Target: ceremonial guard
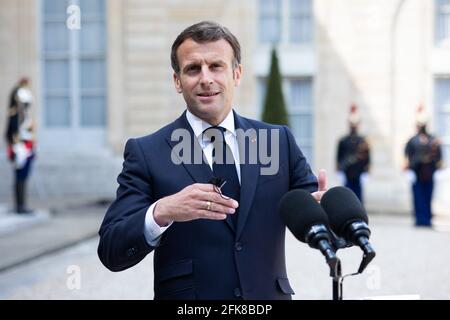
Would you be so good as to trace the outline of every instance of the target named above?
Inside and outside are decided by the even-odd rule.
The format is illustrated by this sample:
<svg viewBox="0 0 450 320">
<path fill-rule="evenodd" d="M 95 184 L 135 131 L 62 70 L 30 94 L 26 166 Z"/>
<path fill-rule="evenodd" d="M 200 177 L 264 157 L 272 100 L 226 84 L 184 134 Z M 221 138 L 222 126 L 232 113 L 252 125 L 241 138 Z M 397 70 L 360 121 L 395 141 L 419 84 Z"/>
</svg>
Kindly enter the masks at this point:
<svg viewBox="0 0 450 320">
<path fill-rule="evenodd" d="M 8 146 L 8 157 L 14 166 L 15 176 L 14 195 L 15 193 L 15 211 L 20 214 L 33 212 L 26 207 L 26 183 L 29 176 L 31 164 L 35 154 L 34 149 L 34 127 L 30 112 L 30 107 L 33 101 L 33 97 L 29 85 L 29 80 L 23 77 L 13 89 L 11 93 L 8 111 L 8 120 L 6 134 L 6 138 Z"/>
<path fill-rule="evenodd" d="M 433 176 L 436 170 L 442 167 L 441 143 L 437 138 L 427 132 L 427 117 L 422 104 L 418 109 L 416 122 L 417 126 L 417 134 L 412 137 L 407 143 L 405 149 L 406 164 L 405 168 L 410 170 L 416 175 L 412 185 L 414 203 L 415 221 L 416 226 L 432 226 L 432 217 L 431 204 L 434 185 Z"/>
<path fill-rule="evenodd" d="M 369 171 L 370 161 L 370 152 L 369 145 L 365 137 L 358 134 L 358 129 L 360 122 L 360 116 L 356 105 L 352 104 L 348 121 L 350 130 L 349 134 L 340 139 L 338 146 L 336 163 L 337 161 L 337 170 L 343 173 L 345 177 L 345 186 L 351 189 L 358 197 L 363 202 L 363 193 L 361 181 L 361 175 L 364 173 Z"/>
</svg>

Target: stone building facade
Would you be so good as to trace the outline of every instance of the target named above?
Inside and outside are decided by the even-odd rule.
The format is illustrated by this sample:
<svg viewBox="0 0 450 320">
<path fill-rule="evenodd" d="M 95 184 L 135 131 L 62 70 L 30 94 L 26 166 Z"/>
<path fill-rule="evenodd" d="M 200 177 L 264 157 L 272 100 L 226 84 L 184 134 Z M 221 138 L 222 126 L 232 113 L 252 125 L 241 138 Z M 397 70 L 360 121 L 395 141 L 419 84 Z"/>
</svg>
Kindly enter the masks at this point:
<svg viewBox="0 0 450 320">
<path fill-rule="evenodd" d="M 415 111 L 419 103 L 423 103 L 430 115 L 430 129 L 442 138 L 445 148 L 445 161 L 450 164 L 450 0 L 218 0 L 5 0 L 0 2 L 0 100 L 4 107 L 0 109 L 0 118 L 4 119 L 10 89 L 22 75 L 30 76 L 36 101 L 34 107 L 39 148 L 34 175 L 33 192 L 42 197 L 80 195 L 113 197 L 116 186 L 115 179 L 121 167 L 123 146 L 128 137 L 144 135 L 156 130 L 178 116 L 185 108 L 182 98 L 174 91 L 170 61 L 170 47 L 177 34 L 188 25 L 203 20 L 213 20 L 227 26 L 241 41 L 244 77 L 235 100 L 236 110 L 242 115 L 260 118 L 271 47 L 275 45 L 278 52 L 291 125 L 298 142 L 312 162 L 315 172 L 324 167 L 328 172 L 330 186 L 339 183 L 335 171 L 335 157 L 337 141 L 347 130 L 347 118 L 350 104 L 358 104 L 362 117 L 361 132 L 368 136 L 372 149 L 372 166 L 365 189 L 368 208 L 374 211 L 405 212 L 411 208 L 409 183 L 403 170 L 403 145 L 414 132 Z M 449 214 L 450 203 L 444 195 L 450 191 L 450 172 L 444 169 L 438 176 L 434 205 L 437 213 Z M 12 177 L 10 165 L 6 163 L 5 152 L 1 152 L 0 159 L 0 195 L 7 197 Z M 5 121 L 1 121 L 0 128 L 3 133 Z M 5 147 L 3 140 L 0 149 Z"/>
</svg>

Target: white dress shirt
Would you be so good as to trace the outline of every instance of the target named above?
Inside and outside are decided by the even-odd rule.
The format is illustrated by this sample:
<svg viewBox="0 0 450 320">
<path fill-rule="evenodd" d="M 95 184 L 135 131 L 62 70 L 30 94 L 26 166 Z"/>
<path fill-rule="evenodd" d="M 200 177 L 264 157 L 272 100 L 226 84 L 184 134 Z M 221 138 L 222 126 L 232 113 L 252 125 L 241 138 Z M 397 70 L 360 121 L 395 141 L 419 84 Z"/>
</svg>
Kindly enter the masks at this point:
<svg viewBox="0 0 450 320">
<path fill-rule="evenodd" d="M 187 120 L 193 131 L 202 149 L 208 163 L 212 170 L 212 156 L 213 144 L 208 140 L 203 138 L 202 132 L 212 126 L 187 110 L 186 115 Z M 226 129 L 224 136 L 227 144 L 230 148 L 233 154 L 238 178 L 240 183 L 241 177 L 240 172 L 239 151 L 236 134 L 234 118 L 234 114 L 231 109 L 227 117 L 218 125 Z M 147 241 L 150 245 L 154 246 L 158 245 L 161 236 L 166 229 L 170 227 L 171 223 L 165 227 L 161 227 L 155 222 L 153 214 L 154 209 L 157 202 L 154 202 L 149 208 L 146 213 L 145 222 L 144 234 Z"/>
</svg>

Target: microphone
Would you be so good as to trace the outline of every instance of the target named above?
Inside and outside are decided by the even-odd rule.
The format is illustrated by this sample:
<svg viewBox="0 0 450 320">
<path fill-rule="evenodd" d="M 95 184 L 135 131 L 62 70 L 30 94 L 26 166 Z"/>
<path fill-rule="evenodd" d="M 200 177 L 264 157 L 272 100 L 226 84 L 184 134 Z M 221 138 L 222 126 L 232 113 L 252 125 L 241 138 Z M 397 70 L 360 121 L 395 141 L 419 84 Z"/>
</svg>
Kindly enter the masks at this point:
<svg viewBox="0 0 450 320">
<path fill-rule="evenodd" d="M 338 272 L 339 260 L 336 255 L 335 250 L 331 244 L 331 237 L 328 228 L 329 225 L 328 218 L 322 207 L 317 202 L 308 191 L 298 189 L 290 191 L 283 196 L 279 205 L 279 212 L 284 223 L 295 237 L 300 241 L 306 243 L 311 247 L 320 250 L 325 257 L 327 262 L 330 267 L 330 275 L 334 277 Z"/>
<path fill-rule="evenodd" d="M 375 251 L 369 241 L 371 233 L 368 224 L 368 217 L 365 209 L 355 194 L 348 188 L 339 186 L 329 189 L 323 196 L 321 200 L 321 204 L 329 219 L 331 228 L 337 236 L 344 238 L 348 242 L 361 248 L 364 253 L 363 259 L 357 273 L 361 273 L 375 256 Z"/>
</svg>

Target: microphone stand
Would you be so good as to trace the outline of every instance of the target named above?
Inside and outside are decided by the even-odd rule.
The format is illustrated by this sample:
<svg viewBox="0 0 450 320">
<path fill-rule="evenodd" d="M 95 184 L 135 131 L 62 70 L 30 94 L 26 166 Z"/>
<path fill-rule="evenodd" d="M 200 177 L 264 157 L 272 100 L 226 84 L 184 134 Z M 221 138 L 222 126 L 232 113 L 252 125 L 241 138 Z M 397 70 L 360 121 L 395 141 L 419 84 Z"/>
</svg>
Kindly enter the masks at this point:
<svg viewBox="0 0 450 320">
<path fill-rule="evenodd" d="M 339 259 L 337 259 L 337 263 L 333 266 L 329 263 L 330 269 L 330 275 L 332 278 L 332 296 L 333 300 L 343 300 L 343 285 L 342 268 L 341 263 Z M 331 231 L 332 239 L 332 244 L 336 250 L 344 248 L 352 246 L 345 239 L 338 237 Z"/>
<path fill-rule="evenodd" d="M 328 263 L 330 268 L 330 275 L 332 278 L 332 294 L 333 300 L 343 300 L 343 281 L 346 276 L 343 277 L 342 272 L 341 263 L 337 256 L 333 263 Z M 361 262 L 360 266 L 357 272 L 347 275 L 348 276 L 352 276 L 356 275 L 361 274 L 370 262 L 372 261 L 376 254 L 370 244 L 366 239 L 363 244 L 364 251 L 363 258 Z M 332 244 L 336 252 L 340 249 L 351 247 L 354 246 L 349 242 L 344 239 L 344 238 L 336 236 L 333 232 L 330 232 L 332 236 L 331 239 Z"/>
<path fill-rule="evenodd" d="M 331 268 L 330 271 L 330 276 L 332 276 L 333 300 L 343 300 L 343 283 L 341 263 L 339 259 L 333 276 L 331 273 Z"/>
</svg>

